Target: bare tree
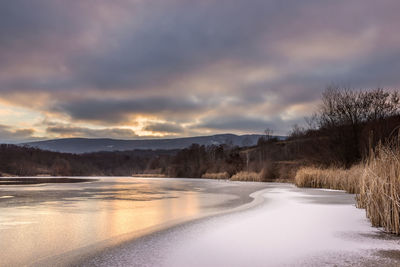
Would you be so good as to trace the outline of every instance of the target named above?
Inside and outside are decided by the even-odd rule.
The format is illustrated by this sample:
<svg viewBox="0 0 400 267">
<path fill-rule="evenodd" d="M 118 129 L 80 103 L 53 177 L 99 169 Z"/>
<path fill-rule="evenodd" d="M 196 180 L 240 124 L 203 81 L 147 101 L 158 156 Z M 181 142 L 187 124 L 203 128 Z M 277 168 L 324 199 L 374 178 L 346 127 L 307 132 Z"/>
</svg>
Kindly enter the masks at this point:
<svg viewBox="0 0 400 267">
<path fill-rule="evenodd" d="M 305 132 L 305 129 L 297 124 L 294 124 L 292 127 L 292 128 L 288 135 L 289 135 L 290 138 L 297 138 L 303 136 Z"/>
<path fill-rule="evenodd" d="M 317 114 L 320 127 L 335 127 L 345 125 L 358 125 L 365 122 L 383 119 L 400 114 L 400 97 L 398 92 L 386 90 L 379 88 L 372 90 L 365 91 L 329 86 L 322 95 L 322 103 Z"/>
<path fill-rule="evenodd" d="M 267 128 L 264 130 L 265 136 L 265 137 L 267 141 L 272 139 L 273 138 L 273 134 L 274 132 L 271 128 Z"/>
<path fill-rule="evenodd" d="M 325 135 L 329 136 L 331 141 L 329 144 L 331 150 L 341 157 L 340 161 L 350 164 L 356 159 L 360 159 L 362 154 L 363 149 L 361 143 L 365 143 L 363 135 L 369 135 L 376 131 L 380 132 L 375 139 L 379 140 L 385 136 L 386 129 L 382 129 L 384 121 L 395 116 L 400 115 L 400 106 L 399 93 L 396 91 L 392 91 L 379 88 L 371 90 L 355 90 L 347 87 L 343 88 L 335 86 L 331 86 L 326 89 L 322 95 L 322 102 L 316 114 L 316 120 L 318 123 L 318 129 L 324 131 Z M 371 133 L 365 133 L 367 124 Z"/>
</svg>

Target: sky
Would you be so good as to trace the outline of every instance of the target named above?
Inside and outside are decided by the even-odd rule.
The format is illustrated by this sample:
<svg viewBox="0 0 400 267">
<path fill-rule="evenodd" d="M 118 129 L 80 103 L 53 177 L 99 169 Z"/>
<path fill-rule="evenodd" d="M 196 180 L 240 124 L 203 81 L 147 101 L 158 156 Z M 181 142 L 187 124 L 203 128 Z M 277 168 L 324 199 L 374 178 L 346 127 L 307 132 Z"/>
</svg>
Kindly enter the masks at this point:
<svg viewBox="0 0 400 267">
<path fill-rule="evenodd" d="M 327 86 L 334 84 L 363 89 L 381 87 L 392 89 L 400 88 L 400 1 L 396 0 L 201 0 L 12 0 L 0 1 L 0 142 L 18 142 L 41 139 L 76 137 L 132 139 L 193 136 L 223 133 L 262 133 L 265 128 L 273 129 L 275 134 L 286 134 L 295 123 L 301 124 L 318 106 L 321 94 Z"/>
</svg>

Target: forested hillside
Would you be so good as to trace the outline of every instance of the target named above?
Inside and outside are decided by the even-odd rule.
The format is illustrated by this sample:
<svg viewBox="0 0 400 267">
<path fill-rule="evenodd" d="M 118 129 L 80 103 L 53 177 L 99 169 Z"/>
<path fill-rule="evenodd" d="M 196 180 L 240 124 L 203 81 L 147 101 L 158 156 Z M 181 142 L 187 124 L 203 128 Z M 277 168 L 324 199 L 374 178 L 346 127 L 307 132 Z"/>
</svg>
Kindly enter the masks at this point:
<svg viewBox="0 0 400 267">
<path fill-rule="evenodd" d="M 141 150 L 121 152 L 103 152 L 84 154 L 76 154 L 62 153 L 46 151 L 34 148 L 11 145 L 0 145 L 0 173 L 4 175 L 29 176 L 40 175 L 69 176 L 92 176 L 101 175 L 112 176 L 131 175 L 137 173 L 142 173 L 150 169 L 154 171 L 161 172 L 158 168 L 164 161 L 168 161 L 170 157 L 177 152 L 174 150 L 159 150 L 155 151 L 149 150 Z"/>
</svg>

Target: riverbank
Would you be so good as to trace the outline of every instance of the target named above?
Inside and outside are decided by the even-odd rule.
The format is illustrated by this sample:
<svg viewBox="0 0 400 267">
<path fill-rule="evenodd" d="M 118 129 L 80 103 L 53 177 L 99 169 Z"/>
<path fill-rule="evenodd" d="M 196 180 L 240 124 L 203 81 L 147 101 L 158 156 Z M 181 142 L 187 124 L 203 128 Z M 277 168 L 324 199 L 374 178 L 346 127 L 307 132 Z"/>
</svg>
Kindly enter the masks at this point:
<svg viewBox="0 0 400 267">
<path fill-rule="evenodd" d="M 145 236 L 132 242 L 126 242 L 118 246 L 112 247 L 81 261 L 77 265 L 94 266 L 231 266 L 247 266 L 251 262 L 251 266 L 396 266 L 400 265 L 399 238 L 385 234 L 378 229 L 371 227 L 362 210 L 355 208 L 354 196 L 341 191 L 313 189 L 300 189 L 288 184 L 268 184 L 268 188 L 262 191 L 256 198 L 263 201 L 258 205 L 231 213 L 198 220 Z"/>
</svg>

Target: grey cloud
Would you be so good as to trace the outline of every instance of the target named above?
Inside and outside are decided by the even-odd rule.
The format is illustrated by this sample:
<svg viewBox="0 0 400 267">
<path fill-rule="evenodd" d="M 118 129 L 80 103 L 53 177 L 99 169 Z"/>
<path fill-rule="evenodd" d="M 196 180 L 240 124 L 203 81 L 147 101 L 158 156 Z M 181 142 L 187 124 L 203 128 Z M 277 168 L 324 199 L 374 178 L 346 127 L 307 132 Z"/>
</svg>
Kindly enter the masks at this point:
<svg viewBox="0 0 400 267">
<path fill-rule="evenodd" d="M 14 44 L 22 40 L 26 41 L 30 39 L 31 43 L 25 45 L 30 45 L 48 40 L 40 40 L 44 37 L 57 35 L 61 37 L 67 33 L 73 33 L 79 29 L 80 12 L 79 5 L 71 3 L 66 5 L 61 0 L 38 0 L 34 1 L 16 0 L 11 1 L 1 1 L 0 6 L 0 45 Z"/>
<path fill-rule="evenodd" d="M 381 52 L 376 55 L 372 56 L 368 58 L 361 64 L 357 65 L 350 74 L 343 74 L 341 78 L 349 83 L 353 86 L 358 87 L 380 87 L 378 86 L 391 87 L 400 90 L 399 74 L 400 72 L 400 49 L 394 53 L 390 51 Z"/>
<path fill-rule="evenodd" d="M 79 71 L 81 79 L 92 83 L 99 88 L 107 88 L 124 87 L 135 88 L 143 86 L 159 85 L 186 73 L 195 71 L 206 65 L 226 58 L 239 57 L 249 57 L 255 43 L 261 37 L 260 33 L 269 27 L 265 20 L 266 17 L 276 17 L 273 10 L 274 2 L 254 1 L 249 6 L 247 1 L 237 1 L 231 8 L 228 2 L 215 4 L 192 1 L 171 1 L 164 4 L 158 2 L 159 6 L 141 14 L 129 24 L 125 25 L 125 29 L 112 40 L 112 44 L 100 50 L 84 51 L 84 55 L 78 58 L 74 64 Z M 134 26 L 139 23 L 139 27 Z"/>
<path fill-rule="evenodd" d="M 268 128 L 273 130 L 276 134 L 286 134 L 290 128 L 292 126 L 297 123 L 300 123 L 301 119 L 297 120 L 293 120 L 283 121 L 280 117 L 276 117 L 269 119 L 256 118 L 252 117 L 240 116 L 226 116 L 224 117 L 220 117 L 210 118 L 196 125 L 192 126 L 192 128 L 197 129 L 221 130 L 226 131 L 233 131 L 250 132 L 263 133 L 264 130 Z"/>
<path fill-rule="evenodd" d="M 12 143 L 20 141 L 33 140 L 37 139 L 38 138 L 34 137 L 34 132 L 36 132 L 32 129 L 14 129 L 11 127 L 7 125 L 0 125 L 0 142 L 6 142 L 6 143 L 10 142 Z"/>
<path fill-rule="evenodd" d="M 218 112 L 233 109 L 250 110 L 264 102 L 271 103 L 276 113 L 283 112 L 293 105 L 310 103 L 318 99 L 322 90 L 331 83 L 344 83 L 354 87 L 395 87 L 400 85 L 400 57 L 399 50 L 400 40 L 397 36 L 399 2 L 395 0 L 352 0 L 348 1 L 292 0 L 287 1 L 275 0 L 202 1 L 184 0 L 126 1 L 87 0 L 77 1 L 46 0 L 30 1 L 15 0 L 0 2 L 0 98 L 13 102 L 9 94 L 30 94 L 35 102 L 35 94 L 42 93 L 48 95 L 49 103 L 43 103 L 43 112 L 51 111 L 69 115 L 73 119 L 114 127 L 136 114 L 149 114 L 166 119 L 171 117 L 171 124 L 178 124 L 181 117 L 186 116 L 195 120 L 210 114 L 209 118 L 198 126 L 213 130 L 246 131 L 262 131 L 265 127 L 285 129 L 293 122 L 281 119 L 277 114 L 264 114 L 261 107 L 259 117 L 253 113 L 240 117 L 233 117 L 227 112 Z M 370 28 L 377 36 L 364 45 L 372 48 L 359 56 L 337 57 L 327 57 L 297 60 L 289 53 L 296 50 L 296 44 L 302 42 L 311 49 L 315 39 L 325 41 L 326 35 L 347 37 L 351 41 Z M 249 82 L 242 80 L 243 70 L 260 68 L 271 66 L 277 69 L 278 75 L 266 80 Z M 334 55 L 347 43 L 339 39 L 332 39 L 329 53 Z M 207 78 L 210 69 L 215 70 L 213 78 L 219 85 L 210 84 Z M 168 130 L 166 125 L 148 125 L 149 129 Z M 228 77 L 219 76 L 224 68 L 233 69 Z M 278 49 L 288 44 L 294 45 L 289 52 Z M 235 101 L 223 101 L 231 97 Z M 79 93 L 83 95 L 79 98 L 75 97 Z"/>
<path fill-rule="evenodd" d="M 47 128 L 47 132 L 53 134 L 57 134 L 61 136 L 72 137 L 81 137 L 102 138 L 106 138 L 127 139 L 139 137 L 133 130 L 121 128 L 114 128 L 94 129 L 83 127 L 74 127 L 62 125 L 57 126 L 52 126 Z"/>
<path fill-rule="evenodd" d="M 119 99 L 84 99 L 55 104 L 52 110 L 68 114 L 73 118 L 81 120 L 111 122 L 115 123 L 122 122 L 131 114 L 155 114 L 165 112 L 177 112 L 192 113 L 197 112 L 204 107 L 200 104 L 187 99 L 159 97 L 155 97 L 151 98 Z"/>
<path fill-rule="evenodd" d="M 150 123 L 143 128 L 143 130 L 148 131 L 163 133 L 168 133 L 175 134 L 182 133 L 184 132 L 184 128 L 178 124 L 174 123 Z"/>
<path fill-rule="evenodd" d="M 33 35 L 33 39 L 46 48 L 51 44 L 55 51 L 45 50 L 48 55 L 66 53 L 67 58 L 63 64 L 73 73 L 67 82 L 63 76 L 46 77 L 53 82 L 43 83 L 43 79 L 27 81 L 8 81 L 8 87 L 26 89 L 30 86 L 50 90 L 64 85 L 68 89 L 78 89 L 83 86 L 88 87 L 111 89 L 141 89 L 156 85 L 160 86 L 186 73 L 196 71 L 218 61 L 227 59 L 248 60 L 260 58 L 260 50 L 259 41 L 281 18 L 283 14 L 290 16 L 299 5 L 297 1 L 292 1 L 291 5 L 281 5 L 278 0 L 268 1 L 252 0 L 250 4 L 243 0 L 232 3 L 228 1 L 219 2 L 179 1 L 156 1 L 151 6 L 144 3 L 136 3 L 131 10 L 141 10 L 129 18 L 129 22 L 124 21 L 118 29 L 104 33 L 102 41 L 95 46 L 84 47 L 78 42 L 70 44 L 69 40 L 79 39 L 91 34 L 92 20 L 100 16 L 94 12 L 89 12 L 78 4 L 66 4 L 60 1 L 41 1 L 36 4 L 25 5 L 9 3 L 5 6 L 12 11 L 13 16 L 4 18 L 9 22 L 4 28 L 20 37 L 7 36 L 6 40 L 17 40 L 19 46 L 32 50 L 29 44 L 32 39 L 28 33 L 40 32 L 40 37 Z M 65 47 L 65 43 L 75 46 L 73 50 Z M 114 1 L 116 5 L 127 1 Z M 46 12 L 51 16 L 40 16 Z M 73 10 L 79 11 L 74 17 Z M 279 8 L 280 16 L 275 12 Z M 27 19 L 22 19 L 26 12 Z M 99 1 L 103 5 L 108 2 Z M 26 45 L 21 40 L 28 41 Z"/>
</svg>

